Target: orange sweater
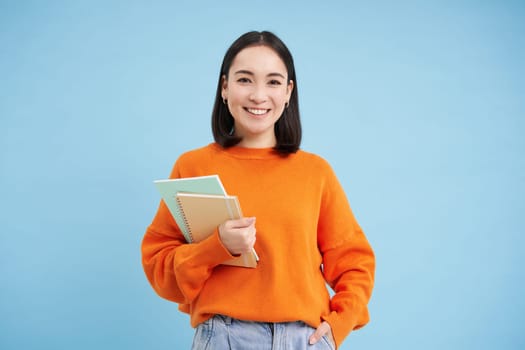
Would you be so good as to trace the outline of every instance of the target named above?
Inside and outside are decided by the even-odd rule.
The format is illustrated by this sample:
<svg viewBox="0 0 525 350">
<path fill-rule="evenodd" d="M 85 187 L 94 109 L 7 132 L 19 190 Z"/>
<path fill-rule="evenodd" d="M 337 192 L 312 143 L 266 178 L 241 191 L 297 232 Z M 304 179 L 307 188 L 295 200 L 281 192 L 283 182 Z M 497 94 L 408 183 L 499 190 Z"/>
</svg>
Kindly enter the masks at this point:
<svg viewBox="0 0 525 350">
<path fill-rule="evenodd" d="M 162 200 L 155 218 L 146 231 L 142 244 L 143 266 L 150 283 L 160 296 L 179 304 L 179 309 L 190 314 L 193 328 L 216 313 L 239 319 L 266 322 L 302 321 L 316 328 L 323 319 L 329 323 L 338 347 L 351 330 L 364 326 L 369 320 L 367 305 L 372 291 L 375 262 L 372 250 L 353 215 L 343 190 L 328 163 L 318 156 L 302 151 L 283 157 L 268 149 L 254 149 L 235 147 L 224 149 L 215 143 L 186 153 L 176 161 L 171 176 L 173 178 L 219 174 L 227 192 L 238 196 L 244 215 L 256 217 L 257 238 L 255 248 L 260 258 L 259 265 L 254 269 L 219 265 L 232 257 L 222 244 L 217 232 L 202 242 L 187 244 Z M 331 286 L 335 293 L 331 298 L 324 281 Z"/>
</svg>

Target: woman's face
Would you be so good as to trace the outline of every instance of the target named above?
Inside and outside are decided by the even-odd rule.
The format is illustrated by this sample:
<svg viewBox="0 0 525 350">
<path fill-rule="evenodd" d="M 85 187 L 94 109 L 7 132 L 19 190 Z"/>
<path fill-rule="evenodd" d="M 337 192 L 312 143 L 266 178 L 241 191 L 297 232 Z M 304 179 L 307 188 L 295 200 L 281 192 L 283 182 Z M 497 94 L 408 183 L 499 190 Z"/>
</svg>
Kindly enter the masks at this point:
<svg viewBox="0 0 525 350">
<path fill-rule="evenodd" d="M 274 125 L 281 115 L 290 98 L 293 87 L 293 81 L 288 81 L 288 76 L 285 64 L 274 50 L 265 46 L 253 46 L 241 50 L 234 59 L 228 73 L 228 78 L 223 77 L 222 90 L 222 97 L 227 100 L 228 108 L 234 119 L 235 129 L 235 135 L 243 138 L 239 146 L 258 148 L 273 147 L 276 143 Z"/>
</svg>

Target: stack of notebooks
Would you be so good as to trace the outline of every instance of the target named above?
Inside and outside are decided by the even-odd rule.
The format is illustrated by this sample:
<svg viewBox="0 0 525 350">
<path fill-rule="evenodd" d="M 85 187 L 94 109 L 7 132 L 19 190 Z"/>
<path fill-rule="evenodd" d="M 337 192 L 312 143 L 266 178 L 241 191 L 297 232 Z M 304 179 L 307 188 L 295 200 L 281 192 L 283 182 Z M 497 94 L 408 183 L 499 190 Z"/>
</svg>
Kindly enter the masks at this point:
<svg viewBox="0 0 525 350">
<path fill-rule="evenodd" d="M 153 181 L 184 236 L 189 243 L 199 242 L 212 234 L 219 225 L 228 220 L 242 218 L 242 213 L 237 196 L 227 195 L 218 175 L 205 176 Z M 258 257 L 254 249 L 251 253 L 248 253 L 222 263 L 226 265 L 248 267 L 257 267 Z"/>
</svg>

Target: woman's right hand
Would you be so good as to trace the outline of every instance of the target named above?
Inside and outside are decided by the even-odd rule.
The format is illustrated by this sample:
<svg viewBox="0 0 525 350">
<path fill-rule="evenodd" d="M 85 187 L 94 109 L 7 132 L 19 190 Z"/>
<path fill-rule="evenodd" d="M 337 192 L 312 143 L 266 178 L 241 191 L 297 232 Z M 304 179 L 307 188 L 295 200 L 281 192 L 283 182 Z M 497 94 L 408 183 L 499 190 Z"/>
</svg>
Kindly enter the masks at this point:
<svg viewBox="0 0 525 350">
<path fill-rule="evenodd" d="M 218 229 L 220 238 L 223 244 L 232 255 L 240 255 L 248 252 L 252 250 L 256 240 L 255 217 L 248 218 L 244 218 L 233 220 L 229 220 L 220 225 Z"/>
</svg>

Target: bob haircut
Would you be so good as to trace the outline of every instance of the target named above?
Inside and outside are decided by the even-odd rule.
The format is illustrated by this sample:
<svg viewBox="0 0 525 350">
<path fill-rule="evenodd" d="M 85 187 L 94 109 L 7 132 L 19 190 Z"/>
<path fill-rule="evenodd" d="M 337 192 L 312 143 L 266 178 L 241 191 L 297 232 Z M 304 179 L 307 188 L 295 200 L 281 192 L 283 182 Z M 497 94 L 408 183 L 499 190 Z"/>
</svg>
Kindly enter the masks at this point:
<svg viewBox="0 0 525 350">
<path fill-rule="evenodd" d="M 222 87 L 223 77 L 228 77 L 229 70 L 234 59 L 239 52 L 248 47 L 259 46 L 266 46 L 274 50 L 282 60 L 286 67 L 288 76 L 287 81 L 293 80 L 294 86 L 290 98 L 288 107 L 284 109 L 282 114 L 274 126 L 274 130 L 276 138 L 276 144 L 274 149 L 282 155 L 286 155 L 297 152 L 300 146 L 302 133 L 298 101 L 297 82 L 292 55 L 284 43 L 273 33 L 266 31 L 252 31 L 242 35 L 230 46 L 225 55 L 222 63 L 212 115 L 212 130 L 215 141 L 223 147 L 227 148 L 234 146 L 240 142 L 242 138 L 232 135 L 231 131 L 234 126 L 234 120 L 227 106 L 223 102 L 221 93 Z"/>
</svg>

